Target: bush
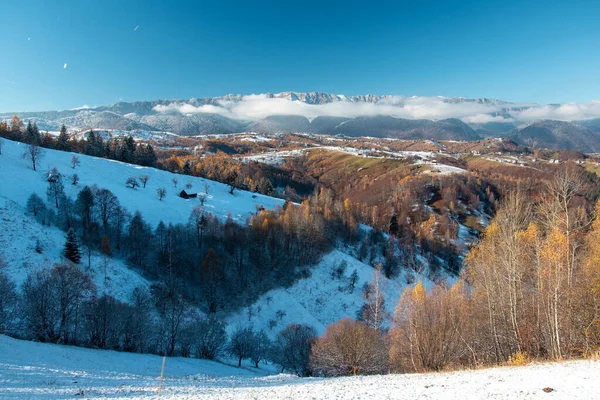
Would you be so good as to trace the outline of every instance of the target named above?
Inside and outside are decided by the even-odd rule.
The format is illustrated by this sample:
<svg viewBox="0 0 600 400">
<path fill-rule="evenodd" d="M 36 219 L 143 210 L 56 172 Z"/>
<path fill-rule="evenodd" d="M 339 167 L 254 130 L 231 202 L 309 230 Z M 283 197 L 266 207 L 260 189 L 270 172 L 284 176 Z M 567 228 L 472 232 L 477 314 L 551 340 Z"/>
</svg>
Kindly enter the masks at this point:
<svg viewBox="0 0 600 400">
<path fill-rule="evenodd" d="M 217 358 L 222 353 L 227 341 L 227 335 L 225 329 L 225 325 L 221 322 L 214 319 L 203 319 L 194 325 L 194 333 L 196 337 L 196 356 L 199 358 L 213 360 Z"/>
<path fill-rule="evenodd" d="M 307 376 L 311 374 L 310 363 L 310 355 L 312 346 L 317 338 L 316 331 L 312 326 L 297 324 L 290 324 L 278 334 L 274 345 L 272 357 L 274 362 L 280 365 L 283 371 L 290 371 L 300 376 Z"/>
<path fill-rule="evenodd" d="M 311 366 L 315 372 L 328 376 L 335 376 L 384 373 L 388 366 L 388 355 L 387 346 L 377 330 L 350 318 L 346 318 L 329 326 L 323 336 L 313 346 L 311 354 Z"/>
<path fill-rule="evenodd" d="M 510 365 L 516 366 L 520 366 L 528 364 L 531 361 L 529 355 L 525 352 L 523 352 L 519 351 L 513 355 L 509 358 L 508 363 Z"/>
</svg>

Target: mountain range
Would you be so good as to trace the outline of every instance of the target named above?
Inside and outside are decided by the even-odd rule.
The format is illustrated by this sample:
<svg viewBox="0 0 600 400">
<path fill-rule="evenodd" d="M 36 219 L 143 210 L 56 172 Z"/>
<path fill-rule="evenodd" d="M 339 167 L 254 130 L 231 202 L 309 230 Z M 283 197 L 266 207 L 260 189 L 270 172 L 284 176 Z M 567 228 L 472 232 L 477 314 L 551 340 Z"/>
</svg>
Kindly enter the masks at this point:
<svg viewBox="0 0 600 400">
<path fill-rule="evenodd" d="M 167 132 L 185 136 L 208 134 L 226 134 L 250 131 L 265 134 L 286 132 L 381 137 L 404 139 L 475 140 L 487 137 L 509 137 L 521 144 L 552 148 L 565 148 L 589 152 L 600 152 L 600 118 L 577 121 L 535 120 L 518 120 L 520 114 L 538 106 L 534 104 L 516 104 L 501 100 L 482 98 L 477 99 L 436 97 L 436 98 L 369 95 L 349 96 L 315 92 L 284 92 L 276 94 L 237 95 L 179 100 L 167 100 L 120 102 L 111 105 L 58 111 L 0 113 L 0 119 L 8 119 L 15 114 L 24 120 L 35 121 L 41 130 L 57 131 L 63 123 L 71 130 L 94 129 L 137 130 Z"/>
</svg>

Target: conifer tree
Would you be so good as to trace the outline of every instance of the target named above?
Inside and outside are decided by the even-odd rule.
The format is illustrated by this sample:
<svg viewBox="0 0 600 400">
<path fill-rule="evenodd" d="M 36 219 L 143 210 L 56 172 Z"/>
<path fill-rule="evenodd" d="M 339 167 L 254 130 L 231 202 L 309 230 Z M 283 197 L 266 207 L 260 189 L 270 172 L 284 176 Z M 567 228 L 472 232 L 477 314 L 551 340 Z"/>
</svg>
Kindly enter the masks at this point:
<svg viewBox="0 0 600 400">
<path fill-rule="evenodd" d="M 60 130 L 60 133 L 57 139 L 56 149 L 59 150 L 65 151 L 69 150 L 69 142 L 68 144 L 69 138 L 66 127 L 63 123 Z"/>
<path fill-rule="evenodd" d="M 81 255 L 78 244 L 77 239 L 73 230 L 69 230 L 64 248 L 64 256 L 75 264 L 79 264 L 81 259 Z"/>
<path fill-rule="evenodd" d="M 391 218 L 389 228 L 389 232 L 392 236 L 396 236 L 397 235 L 399 231 L 399 227 L 397 215 L 393 215 Z"/>
</svg>

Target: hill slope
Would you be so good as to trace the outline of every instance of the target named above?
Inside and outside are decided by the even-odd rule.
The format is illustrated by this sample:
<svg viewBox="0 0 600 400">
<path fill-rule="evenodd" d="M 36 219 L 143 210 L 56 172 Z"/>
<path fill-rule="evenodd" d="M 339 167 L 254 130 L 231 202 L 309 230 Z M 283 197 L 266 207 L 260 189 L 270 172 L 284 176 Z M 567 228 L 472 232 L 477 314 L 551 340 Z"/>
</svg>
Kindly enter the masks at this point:
<svg viewBox="0 0 600 400">
<path fill-rule="evenodd" d="M 21 157 L 26 145 L 22 143 L 5 140 L 0 161 L 0 196 L 10 199 L 24 208 L 28 198 L 33 193 L 37 193 L 42 199 L 46 199 L 47 174 L 54 166 L 64 176 L 65 193 L 73 198 L 86 185 L 94 185 L 111 190 L 130 212 L 141 211 L 146 221 L 155 226 L 162 220 L 167 223 L 186 223 L 193 208 L 201 203 L 196 199 L 182 199 L 178 195 L 188 182 L 193 185 L 187 192 L 204 193 L 206 184 L 208 187 L 204 209 L 223 219 L 230 213 L 232 218 L 242 223 L 261 206 L 271 209 L 283 204 L 282 200 L 245 191 L 235 191 L 233 195 L 229 193 L 229 187 L 224 184 L 200 178 L 176 174 L 156 169 L 101 158 L 79 155 L 81 165 L 73 170 L 71 166 L 72 153 L 45 149 L 38 166 L 38 171 L 33 171 L 30 164 Z M 146 188 L 129 189 L 124 185 L 127 177 L 146 175 L 150 177 Z M 163 201 L 159 201 L 155 190 L 166 187 L 167 195 Z M 79 176 L 79 183 L 71 186 L 70 177 L 74 172 Z M 173 178 L 178 179 L 178 186 L 174 187 Z"/>
<path fill-rule="evenodd" d="M 600 133 L 588 129 L 573 123 L 561 121 L 547 120 L 543 120 L 531 124 L 513 133 L 512 138 L 517 143 L 530 146 L 557 149 L 564 149 L 575 150 L 583 152 L 596 152 L 600 151 Z"/>
</svg>

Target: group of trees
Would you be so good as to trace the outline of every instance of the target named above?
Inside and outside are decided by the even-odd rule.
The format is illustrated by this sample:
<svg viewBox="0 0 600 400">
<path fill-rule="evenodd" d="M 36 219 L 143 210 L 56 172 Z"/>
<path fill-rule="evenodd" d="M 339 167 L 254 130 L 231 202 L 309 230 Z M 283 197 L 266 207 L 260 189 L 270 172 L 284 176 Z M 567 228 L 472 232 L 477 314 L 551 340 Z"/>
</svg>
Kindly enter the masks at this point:
<svg viewBox="0 0 600 400">
<path fill-rule="evenodd" d="M 600 349 L 600 305 L 598 296 L 600 281 L 598 238 L 600 234 L 600 203 L 592 210 L 587 209 L 586 193 L 582 192 L 584 175 L 574 170 L 566 170 L 547 186 L 545 195 L 535 202 L 519 190 L 505 197 L 498 215 L 487 228 L 481 241 L 468 255 L 461 282 L 450 288 L 438 287 L 428 293 L 420 286 L 405 292 L 396 312 L 396 327 L 393 333 L 392 358 L 396 368 L 405 371 L 439 370 L 454 363 L 473 366 L 505 362 L 516 356 L 549 359 L 587 356 Z"/>
<path fill-rule="evenodd" d="M 532 359 L 558 359 L 592 356 L 600 350 L 600 253 L 598 246 L 600 235 L 600 202 L 590 208 L 597 195 L 586 189 L 586 174 L 568 167 L 546 186 L 540 198 L 532 199 L 519 189 L 501 200 L 499 213 L 486 229 L 481 241 L 469 254 L 458 282 L 450 287 L 440 282 L 428 290 L 419 282 L 413 287 L 407 287 L 396 307 L 390 330 L 376 323 L 375 315 L 386 307 L 373 312 L 380 304 L 373 295 L 358 314 L 360 321 L 345 319 L 328 327 L 326 333 L 311 346 L 311 372 L 330 376 L 358 374 L 437 371 L 454 367 L 474 367 L 506 363 L 519 363 Z M 377 279 L 373 280 L 368 293 L 377 294 Z"/>
<path fill-rule="evenodd" d="M 39 130 L 36 123 L 29 121 L 26 126 L 17 116 L 13 116 L 10 125 L 3 120 L 0 124 L 0 136 L 28 144 L 24 157 L 31 161 L 35 171 L 37 162 L 42 157 L 43 151 L 39 148 L 47 148 L 84 154 L 92 156 L 101 157 L 152 167 L 156 166 L 157 158 L 154 148 L 151 144 L 137 144 L 132 136 L 117 137 L 104 140 L 103 136 L 91 130 L 83 135 L 79 140 L 71 138 L 65 125 L 61 127 L 59 135 L 55 137 L 46 132 L 44 133 Z"/>
<path fill-rule="evenodd" d="M 225 323 L 216 316 L 204 316 L 175 298 L 177 294 L 160 291 L 165 288 L 153 287 L 149 289 L 143 286 L 133 289 L 127 302 L 120 301 L 109 295 L 98 290 L 87 273 L 75 264 L 67 262 L 30 273 L 23 284 L 19 295 L 15 285 L 4 272 L 0 271 L 0 333 L 40 341 L 131 352 L 160 354 L 207 359 L 234 358 L 240 367 L 243 360 L 250 360 L 257 369 L 262 362 L 274 362 L 284 371 L 305 375 L 310 371 L 309 361 L 310 349 L 316 338 L 315 329 L 309 326 L 292 324 L 281 330 L 272 341 L 264 331 L 256 331 L 249 327 L 239 328 L 228 337 Z M 173 323 L 180 324 L 173 338 Z"/>
</svg>

